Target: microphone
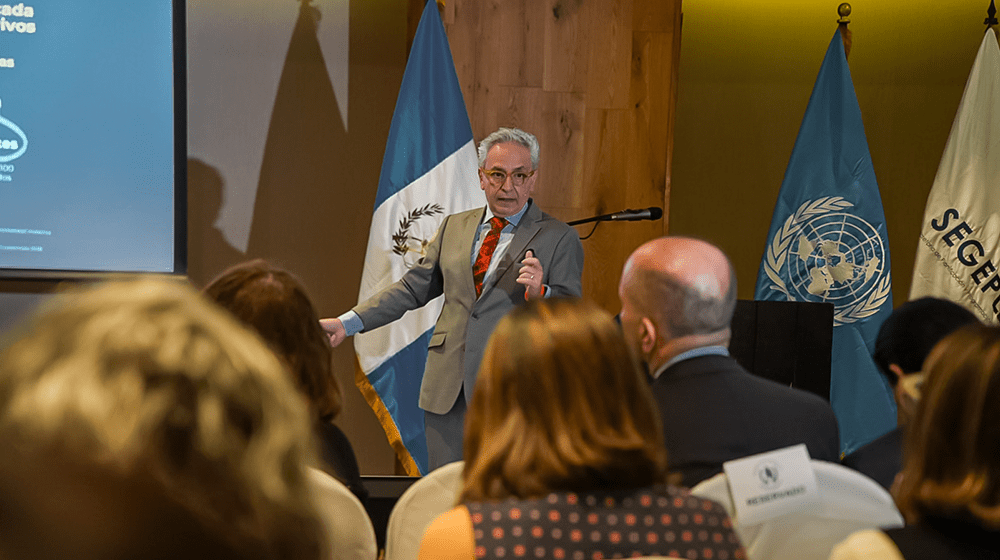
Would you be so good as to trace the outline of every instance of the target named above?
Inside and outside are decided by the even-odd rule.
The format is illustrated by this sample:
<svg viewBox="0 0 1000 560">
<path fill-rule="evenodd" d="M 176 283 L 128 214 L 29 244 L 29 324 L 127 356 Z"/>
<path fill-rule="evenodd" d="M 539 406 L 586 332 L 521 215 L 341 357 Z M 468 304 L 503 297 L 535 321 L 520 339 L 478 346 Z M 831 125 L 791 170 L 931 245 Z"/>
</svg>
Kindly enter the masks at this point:
<svg viewBox="0 0 1000 560">
<path fill-rule="evenodd" d="M 656 207 L 649 207 L 649 208 L 637 210 L 631 209 L 627 209 L 614 213 L 601 215 L 574 221 L 568 222 L 568 225 L 576 225 L 593 222 L 610 221 L 629 221 L 652 220 L 657 220 L 661 218 L 663 214 L 662 208 Z"/>
<path fill-rule="evenodd" d="M 663 213 L 662 209 L 658 207 L 650 207 L 648 208 L 639 210 L 627 209 L 610 215 L 604 220 L 609 221 L 629 221 L 652 220 L 656 220 L 661 218 Z"/>
</svg>

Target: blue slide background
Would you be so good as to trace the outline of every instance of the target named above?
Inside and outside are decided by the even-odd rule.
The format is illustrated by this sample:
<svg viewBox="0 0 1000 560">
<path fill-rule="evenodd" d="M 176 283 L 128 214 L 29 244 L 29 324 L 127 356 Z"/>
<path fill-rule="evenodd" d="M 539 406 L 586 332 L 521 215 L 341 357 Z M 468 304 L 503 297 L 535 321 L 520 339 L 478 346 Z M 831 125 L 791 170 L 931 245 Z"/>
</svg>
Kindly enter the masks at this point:
<svg viewBox="0 0 1000 560">
<path fill-rule="evenodd" d="M 94 3 L 77 0 L 38 0 L 23 3 L 34 8 L 34 18 L 6 16 L 8 22 L 34 22 L 35 34 L 0 31 L 0 58 L 14 59 L 14 68 L 0 68 L 0 116 L 21 127 L 28 139 L 27 151 L 0 171 L 0 201 L 0 268 L 172 272 L 174 260 L 174 128 L 172 29 L 172 0 L 103 0 Z M 18 139 L 10 129 L 0 124 L 0 141 Z M 8 233 L 3 230 L 42 230 L 52 235 Z M 10 250 L 26 246 L 42 247 L 41 251 Z M 0 0 L 0 4 L 17 5 L 9 0 Z M 0 149 L 0 157 L 12 151 Z"/>
</svg>

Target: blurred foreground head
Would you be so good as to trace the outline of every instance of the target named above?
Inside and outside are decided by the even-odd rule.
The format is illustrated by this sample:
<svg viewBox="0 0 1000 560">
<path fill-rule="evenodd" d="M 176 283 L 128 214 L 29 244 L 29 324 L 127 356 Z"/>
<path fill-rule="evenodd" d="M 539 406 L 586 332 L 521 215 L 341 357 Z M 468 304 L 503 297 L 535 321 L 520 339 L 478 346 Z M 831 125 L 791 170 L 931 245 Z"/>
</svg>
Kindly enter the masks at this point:
<svg viewBox="0 0 1000 560">
<path fill-rule="evenodd" d="M 943 339 L 931 352 L 924 365 L 925 377 L 922 398 L 907 431 L 904 452 L 904 464 L 896 494 L 899 507 L 909 524 L 937 516 L 973 522 L 995 530 L 1000 528 L 1000 398 L 1000 327 L 975 325 L 964 327 Z"/>
<path fill-rule="evenodd" d="M 307 493 L 304 462 L 311 458 L 310 427 L 306 408 L 278 361 L 258 338 L 184 284 L 164 278 L 109 283 L 56 296 L 14 336 L 0 358 L 0 490 L 0 558 L 317 558 L 321 548 L 320 530 Z"/>
<path fill-rule="evenodd" d="M 510 497 L 535 498 L 553 491 L 583 491 L 639 488 L 666 481 L 666 462 L 660 418 L 646 380 L 612 317 L 592 303 L 567 299 L 538 299 L 518 306 L 498 324 L 487 345 L 466 420 L 464 447 L 465 461 L 463 501 L 478 501 Z"/>
</svg>

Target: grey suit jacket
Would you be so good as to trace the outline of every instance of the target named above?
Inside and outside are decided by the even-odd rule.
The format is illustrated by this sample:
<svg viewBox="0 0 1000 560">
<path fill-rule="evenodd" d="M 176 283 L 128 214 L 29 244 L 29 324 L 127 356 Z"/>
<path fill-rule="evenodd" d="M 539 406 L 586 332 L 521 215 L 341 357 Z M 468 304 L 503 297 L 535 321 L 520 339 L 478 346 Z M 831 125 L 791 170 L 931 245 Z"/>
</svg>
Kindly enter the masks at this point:
<svg viewBox="0 0 1000 560">
<path fill-rule="evenodd" d="M 485 207 L 447 216 L 423 258 L 398 281 L 354 308 L 368 332 L 400 318 L 406 311 L 419 308 L 444 293 L 445 301 L 429 344 L 429 351 L 419 397 L 419 408 L 437 414 L 445 414 L 453 407 L 463 386 L 466 400 L 470 399 L 485 345 L 497 322 L 516 305 L 524 302 L 525 287 L 516 283 L 520 262 L 529 247 L 540 261 L 544 272 L 543 283 L 549 286 L 552 296 L 580 296 L 583 261 L 583 250 L 578 234 L 568 225 L 544 213 L 529 199 L 529 206 L 516 229 L 512 240 L 493 273 L 484 285 L 481 296 L 476 298 L 472 270 L 472 250 L 475 233 L 485 214 Z"/>
</svg>

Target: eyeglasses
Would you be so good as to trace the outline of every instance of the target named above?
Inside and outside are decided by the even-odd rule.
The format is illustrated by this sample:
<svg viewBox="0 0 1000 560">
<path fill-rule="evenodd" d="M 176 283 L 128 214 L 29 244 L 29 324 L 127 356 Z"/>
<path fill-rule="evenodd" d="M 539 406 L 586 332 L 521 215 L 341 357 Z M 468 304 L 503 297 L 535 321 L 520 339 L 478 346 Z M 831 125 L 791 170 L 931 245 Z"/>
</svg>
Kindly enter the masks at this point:
<svg viewBox="0 0 1000 560">
<path fill-rule="evenodd" d="M 525 173 L 526 172 L 516 171 L 508 175 L 505 171 L 496 169 L 488 170 L 480 168 L 486 177 L 491 184 L 496 187 L 502 187 L 506 182 L 509 177 L 513 186 L 518 187 L 522 186 L 526 180 L 535 174 L 536 170 Z"/>
</svg>

